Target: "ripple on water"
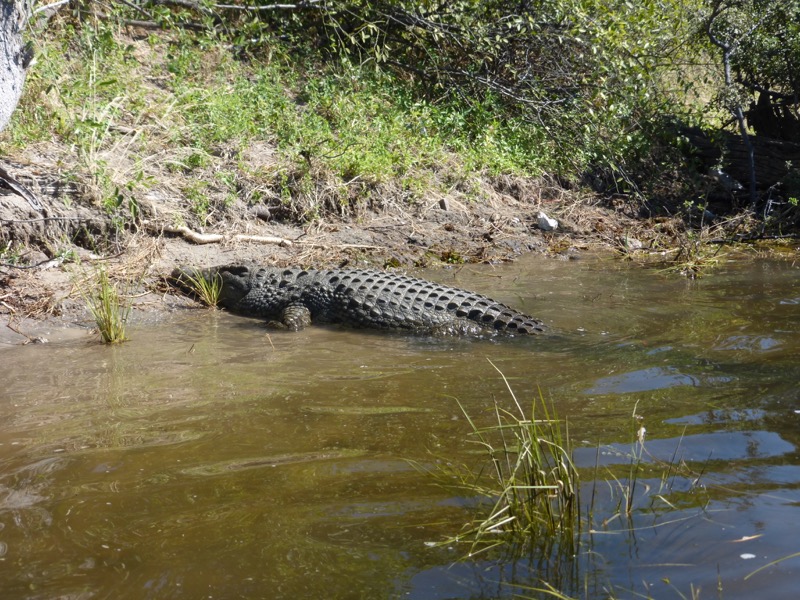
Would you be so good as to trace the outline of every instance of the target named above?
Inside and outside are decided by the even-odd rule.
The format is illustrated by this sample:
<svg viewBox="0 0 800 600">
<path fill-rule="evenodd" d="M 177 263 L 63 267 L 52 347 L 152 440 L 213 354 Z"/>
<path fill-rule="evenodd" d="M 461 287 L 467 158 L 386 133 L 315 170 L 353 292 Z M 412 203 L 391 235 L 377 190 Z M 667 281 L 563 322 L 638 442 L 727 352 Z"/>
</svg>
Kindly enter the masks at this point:
<svg viewBox="0 0 800 600">
<path fill-rule="evenodd" d="M 764 352 L 772 350 L 782 345 L 780 341 L 768 336 L 762 335 L 736 335 L 727 337 L 713 348 L 718 351 L 735 351 Z"/>
<path fill-rule="evenodd" d="M 645 442 L 641 460 L 648 462 L 655 460 L 673 462 L 682 460 L 689 461 L 760 459 L 779 456 L 794 452 L 795 446 L 776 433 L 765 431 L 733 431 L 683 436 L 678 438 L 654 439 Z M 608 465 L 629 463 L 633 459 L 632 444 L 612 444 L 601 447 L 599 453 L 597 448 L 579 448 L 575 450 L 574 459 L 578 466 Z"/>
<path fill-rule="evenodd" d="M 310 405 L 301 407 L 301 411 L 306 413 L 356 416 L 387 415 L 409 413 L 429 413 L 434 411 L 430 408 L 406 406 L 352 406 Z"/>
<path fill-rule="evenodd" d="M 759 421 L 765 418 L 768 413 L 762 409 L 715 409 L 704 412 L 663 420 L 665 424 L 682 425 L 722 424 L 733 422 L 742 422 Z"/>
<path fill-rule="evenodd" d="M 362 456 L 367 452 L 360 450 L 332 450 L 328 451 L 322 451 L 247 458 L 203 464 L 181 470 L 185 475 L 202 476 L 214 476 L 232 472 L 291 464 L 314 462 L 324 460 L 338 460 Z"/>
<path fill-rule="evenodd" d="M 733 378 L 726 376 L 702 376 L 685 374 L 674 367 L 669 366 L 665 367 L 652 367 L 602 378 L 595 381 L 595 385 L 585 391 L 584 394 L 593 394 L 630 393 L 672 388 L 682 386 L 700 387 L 706 385 L 717 385 L 730 382 Z"/>
</svg>

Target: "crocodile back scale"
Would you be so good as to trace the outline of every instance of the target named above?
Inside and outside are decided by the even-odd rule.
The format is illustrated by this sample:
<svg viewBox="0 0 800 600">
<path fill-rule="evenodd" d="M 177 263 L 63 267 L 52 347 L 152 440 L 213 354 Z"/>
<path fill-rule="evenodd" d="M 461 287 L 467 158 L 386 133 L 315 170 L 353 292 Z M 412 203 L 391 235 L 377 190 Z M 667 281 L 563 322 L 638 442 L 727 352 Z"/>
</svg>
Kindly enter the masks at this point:
<svg viewBox="0 0 800 600">
<path fill-rule="evenodd" d="M 265 319 L 275 324 L 297 331 L 312 323 L 338 323 L 356 327 L 439 335 L 488 335 L 495 334 L 528 335 L 545 331 L 542 322 L 482 295 L 413 277 L 378 271 L 341 269 L 315 270 L 228 265 L 199 270 L 177 268 L 172 277 L 180 283 L 188 280 L 187 275 L 200 276 L 210 281 L 216 278 L 222 283 L 220 305 L 237 314 Z"/>
</svg>

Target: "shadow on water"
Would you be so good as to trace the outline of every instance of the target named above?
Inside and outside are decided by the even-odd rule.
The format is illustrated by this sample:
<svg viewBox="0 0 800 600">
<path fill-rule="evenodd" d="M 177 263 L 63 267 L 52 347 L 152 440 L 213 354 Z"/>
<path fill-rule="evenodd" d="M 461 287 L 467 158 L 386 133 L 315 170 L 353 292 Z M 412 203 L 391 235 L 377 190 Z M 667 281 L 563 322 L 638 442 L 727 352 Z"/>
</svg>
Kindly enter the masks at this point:
<svg viewBox="0 0 800 600">
<path fill-rule="evenodd" d="M 131 341 L 114 348 L 78 341 L 3 351 L 3 386 L 0 392 L 0 595 L 4 598 L 455 598 L 536 597 L 543 581 L 574 597 L 689 597 L 699 587 L 703 597 L 748 598 L 757 593 L 783 598 L 796 588 L 797 557 L 754 571 L 800 550 L 800 427 L 798 344 L 800 289 L 797 268 L 775 261 L 728 265 L 708 278 L 692 282 L 603 260 L 563 263 L 530 259 L 499 269 L 474 267 L 426 276 L 482 292 L 544 319 L 555 333 L 531 339 L 481 340 L 431 339 L 314 327 L 295 334 L 265 330 L 258 322 L 217 312 L 189 311 L 132 330 Z M 440 545 L 478 515 L 478 500 L 445 485 L 410 466 L 464 465 L 477 471 L 482 465 L 456 398 L 477 423 L 493 423 L 493 405 L 513 406 L 505 386 L 487 358 L 504 373 L 518 398 L 531 403 L 541 392 L 568 424 L 591 520 L 582 531 L 579 553 L 515 558 L 488 555 L 460 561 L 468 549 L 456 544 Z M 624 499 L 638 429 L 647 429 L 639 474 L 630 499 Z"/>
</svg>

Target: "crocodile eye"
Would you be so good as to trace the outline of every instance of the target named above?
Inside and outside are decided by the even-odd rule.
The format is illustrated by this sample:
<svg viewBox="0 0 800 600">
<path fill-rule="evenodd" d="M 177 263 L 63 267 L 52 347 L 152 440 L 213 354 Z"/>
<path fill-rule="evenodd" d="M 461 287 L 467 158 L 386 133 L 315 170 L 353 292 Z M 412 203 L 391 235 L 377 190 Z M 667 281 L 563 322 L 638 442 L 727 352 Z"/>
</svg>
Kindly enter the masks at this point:
<svg viewBox="0 0 800 600">
<path fill-rule="evenodd" d="M 239 266 L 233 265 L 235 266 L 231 266 L 223 267 L 218 270 L 221 272 L 227 272 L 237 276 L 243 277 L 247 275 L 250 271 L 249 267 L 245 266 Z"/>
</svg>

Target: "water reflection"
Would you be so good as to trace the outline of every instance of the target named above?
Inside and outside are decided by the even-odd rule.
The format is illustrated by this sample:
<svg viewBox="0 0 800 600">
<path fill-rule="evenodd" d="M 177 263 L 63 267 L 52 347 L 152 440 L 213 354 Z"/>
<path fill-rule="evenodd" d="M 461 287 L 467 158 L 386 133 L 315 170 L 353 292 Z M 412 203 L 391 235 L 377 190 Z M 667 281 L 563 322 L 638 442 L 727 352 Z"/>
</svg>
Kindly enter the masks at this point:
<svg viewBox="0 0 800 600">
<path fill-rule="evenodd" d="M 441 281 L 483 291 L 546 320 L 554 335 L 532 340 L 441 340 L 316 328 L 293 334 L 265 330 L 257 322 L 220 313 L 184 310 L 158 325 L 134 329 L 131 342 L 112 349 L 81 341 L 4 350 L 3 386 L 0 392 L 0 591 L 3 598 L 205 598 L 492 598 L 535 593 L 516 586 L 541 587 L 540 578 L 577 597 L 644 594 L 668 598 L 700 586 L 712 596 L 720 578 L 725 598 L 749 597 L 756 592 L 784 598 L 793 585 L 797 560 L 781 562 L 745 580 L 754 569 L 797 551 L 800 496 L 798 357 L 797 269 L 782 263 L 733 264 L 710 277 L 691 282 L 602 260 L 565 263 L 532 259 L 501 269 L 474 267 L 426 274 Z M 576 558 L 560 553 L 505 562 L 484 557 L 461 563 L 465 547 L 438 545 L 472 518 L 476 500 L 440 483 L 413 466 L 480 465 L 457 399 L 478 425 L 494 423 L 493 404 L 513 408 L 508 391 L 487 358 L 504 372 L 517 397 L 527 404 L 542 393 L 569 422 L 587 498 L 593 498 L 593 520 Z M 637 485 L 630 515 L 618 514 L 637 427 L 648 430 L 642 460 L 654 470 Z M 696 476 L 676 472 L 664 479 L 657 476 L 660 461 L 685 463 Z"/>
<path fill-rule="evenodd" d="M 734 460 L 776 457 L 794 452 L 796 448 L 794 444 L 787 442 L 774 432 L 760 431 L 725 431 L 694 435 L 686 435 L 676 438 L 648 440 L 643 444 L 613 444 L 597 448 L 577 448 L 574 453 L 574 460 L 579 466 L 590 467 L 594 465 L 627 464 L 634 460 L 640 459 L 644 462 L 658 461 L 668 464 L 678 461 L 704 462 L 722 460 Z M 645 450 L 639 454 L 639 448 Z"/>
<path fill-rule="evenodd" d="M 618 375 L 598 379 L 593 387 L 586 390 L 585 394 L 607 394 L 611 393 L 620 394 L 670 388 L 678 386 L 712 386 L 728 383 L 734 379 L 729 376 L 718 376 L 712 377 L 691 375 L 680 372 L 676 367 L 652 367 Z"/>
</svg>

